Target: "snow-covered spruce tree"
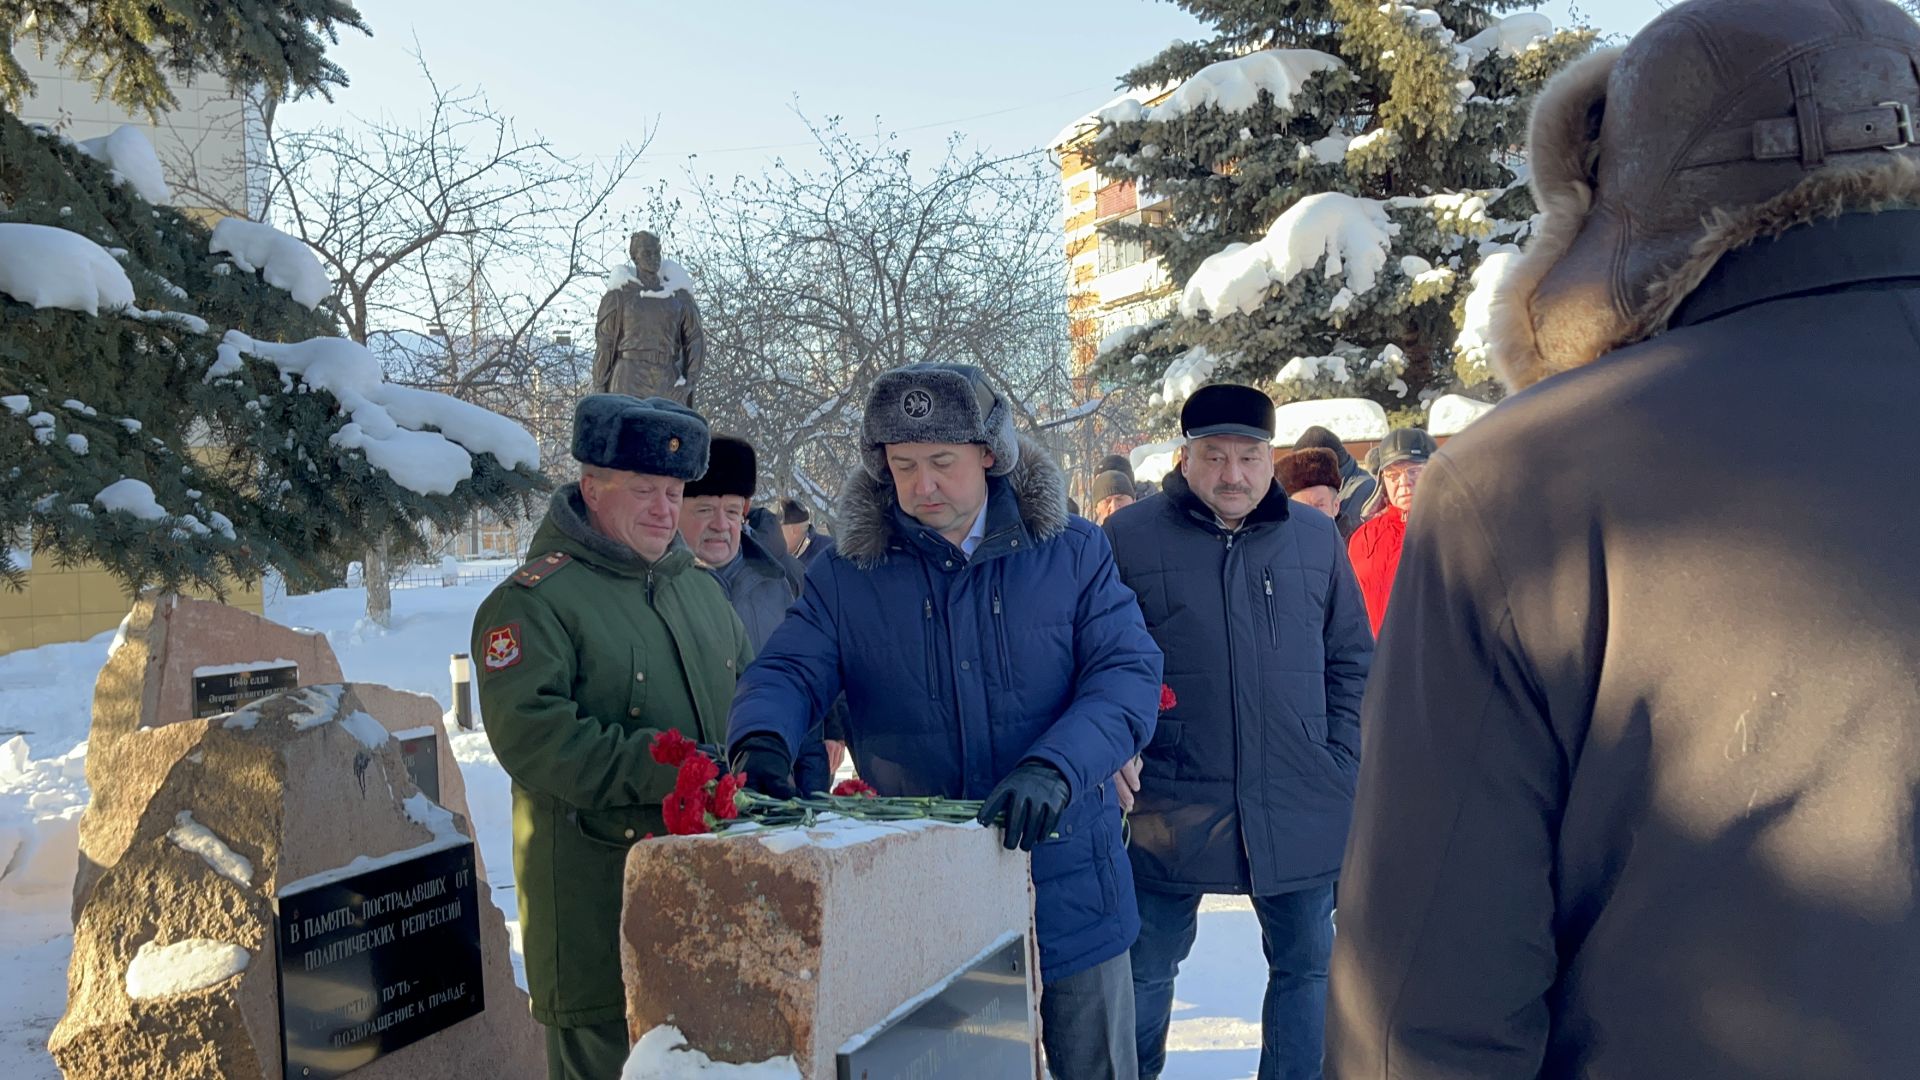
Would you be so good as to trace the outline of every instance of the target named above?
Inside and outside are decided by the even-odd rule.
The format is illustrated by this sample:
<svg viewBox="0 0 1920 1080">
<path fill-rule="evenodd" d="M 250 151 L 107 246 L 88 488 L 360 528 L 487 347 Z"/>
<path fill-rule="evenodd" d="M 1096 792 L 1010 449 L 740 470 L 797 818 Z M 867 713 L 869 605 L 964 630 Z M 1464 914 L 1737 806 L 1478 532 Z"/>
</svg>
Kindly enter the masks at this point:
<svg viewBox="0 0 1920 1080">
<path fill-rule="evenodd" d="M 494 414 L 440 395 L 387 384 L 370 352 L 342 338 L 320 304 L 329 286 L 311 251 L 264 226 L 231 219 L 215 230 L 140 195 L 161 182 L 152 147 L 132 129 L 83 145 L 26 126 L 0 111 L 0 551 L 31 544 L 35 559 L 61 565 L 97 561 L 130 586 L 196 584 L 214 589 L 278 566 L 291 580 L 311 583 L 385 534 L 404 555 L 426 521 L 451 526 L 476 506 L 518 513 L 541 482 L 536 444 L 523 430 Z M 8 561 L 0 573 L 17 586 L 20 568 Z"/>
<path fill-rule="evenodd" d="M 67 69 L 95 73 L 101 94 L 128 110 L 156 114 L 178 106 L 167 77 L 212 74 L 237 87 L 259 87 L 279 101 L 348 84 L 344 72 L 324 55 L 340 28 L 367 29 L 353 5 L 342 0 L 223 0 L 219 3 L 154 3 L 137 0 L 0 0 L 0 107 L 17 110 L 35 87 L 12 53 L 16 46 L 56 56 Z"/>
<path fill-rule="evenodd" d="M 1448 388 L 1492 388 L 1479 341 L 1467 298 L 1506 261 L 1483 262 L 1523 240 L 1534 212 L 1520 155 L 1531 99 L 1554 72 L 1592 46 L 1591 30 L 1558 30 L 1539 14 L 1499 15 L 1510 3 L 1436 3 L 1427 7 L 1373 0 L 1178 0 L 1218 30 L 1210 41 L 1176 43 L 1121 79 L 1134 93 L 1101 111 L 1093 156 L 1105 177 L 1138 183 L 1144 204 L 1157 197 L 1161 208 L 1140 225 L 1113 227 L 1116 234 L 1142 239 L 1163 259 L 1180 299 L 1174 315 L 1104 346 L 1095 374 L 1115 384 L 1158 386 L 1168 406 L 1205 381 L 1243 381 L 1266 389 L 1279 401 L 1365 396 L 1404 416 Z"/>
</svg>

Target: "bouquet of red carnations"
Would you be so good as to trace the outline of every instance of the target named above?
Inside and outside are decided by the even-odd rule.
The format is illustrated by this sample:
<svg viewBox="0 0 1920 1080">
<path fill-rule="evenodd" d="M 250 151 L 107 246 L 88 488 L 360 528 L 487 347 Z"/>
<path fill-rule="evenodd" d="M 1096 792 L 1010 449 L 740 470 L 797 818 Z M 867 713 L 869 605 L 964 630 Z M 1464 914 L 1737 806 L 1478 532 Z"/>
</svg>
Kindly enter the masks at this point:
<svg viewBox="0 0 1920 1080">
<path fill-rule="evenodd" d="M 736 826 L 812 825 L 825 814 L 871 821 L 897 821 L 927 819 L 959 823 L 975 820 L 982 802 L 936 798 L 886 798 L 860 779 L 846 779 L 829 792 L 796 799 L 775 799 L 746 789 L 740 776 L 722 771 L 720 765 L 683 734 L 670 729 L 655 737 L 649 749 L 655 761 L 678 769 L 674 791 L 663 800 L 663 816 L 670 835 L 692 835 L 720 832 Z"/>
</svg>

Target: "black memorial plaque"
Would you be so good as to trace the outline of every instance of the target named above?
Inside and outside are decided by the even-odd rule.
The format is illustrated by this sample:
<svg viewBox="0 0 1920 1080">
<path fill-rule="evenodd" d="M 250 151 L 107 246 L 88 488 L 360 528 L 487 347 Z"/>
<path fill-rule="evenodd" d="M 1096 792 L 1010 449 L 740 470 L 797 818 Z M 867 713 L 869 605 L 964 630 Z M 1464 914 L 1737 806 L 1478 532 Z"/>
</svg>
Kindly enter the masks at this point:
<svg viewBox="0 0 1920 1080">
<path fill-rule="evenodd" d="M 940 991 L 893 1020 L 858 1046 L 840 1051 L 836 1057 L 838 1080 L 963 1080 L 1031 1080 L 1033 1069 L 1026 939 L 1021 936 L 957 974 Z"/>
<path fill-rule="evenodd" d="M 439 760 L 437 750 L 437 733 L 432 729 L 425 729 L 423 734 L 417 736 L 397 739 L 406 770 L 415 787 L 434 802 L 439 803 L 441 797 L 440 792 Z"/>
<path fill-rule="evenodd" d="M 204 718 L 238 710 L 253 701 L 296 688 L 298 683 L 298 665 L 290 663 L 282 666 L 209 676 L 196 676 L 193 680 L 193 718 Z"/>
<path fill-rule="evenodd" d="M 469 842 L 279 898 L 276 926 L 284 1075 L 289 1080 L 325 1080 L 338 1077 L 484 1010 L 480 927 L 473 844 Z"/>
</svg>

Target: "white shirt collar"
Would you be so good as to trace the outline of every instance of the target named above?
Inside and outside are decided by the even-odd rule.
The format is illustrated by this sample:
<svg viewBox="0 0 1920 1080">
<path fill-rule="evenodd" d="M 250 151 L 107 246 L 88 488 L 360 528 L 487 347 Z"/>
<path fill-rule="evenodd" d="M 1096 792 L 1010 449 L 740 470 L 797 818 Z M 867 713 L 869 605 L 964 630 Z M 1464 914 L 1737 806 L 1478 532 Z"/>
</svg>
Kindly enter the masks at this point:
<svg viewBox="0 0 1920 1080">
<path fill-rule="evenodd" d="M 982 542 L 984 538 L 987 513 L 987 506 L 983 503 L 967 535 L 960 546 L 964 554 L 970 558 Z"/>
</svg>

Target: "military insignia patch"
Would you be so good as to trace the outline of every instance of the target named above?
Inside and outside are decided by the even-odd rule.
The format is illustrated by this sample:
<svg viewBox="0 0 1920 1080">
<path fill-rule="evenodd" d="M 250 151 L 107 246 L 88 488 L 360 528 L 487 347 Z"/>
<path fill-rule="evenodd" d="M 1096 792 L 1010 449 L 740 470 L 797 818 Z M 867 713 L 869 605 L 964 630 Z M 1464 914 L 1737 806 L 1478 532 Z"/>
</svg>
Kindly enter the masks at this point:
<svg viewBox="0 0 1920 1080">
<path fill-rule="evenodd" d="M 499 671 L 515 665 L 522 660 L 522 650 L 520 640 L 520 628 L 518 623 L 512 623 L 494 628 L 487 632 L 483 665 L 487 671 Z"/>
</svg>

